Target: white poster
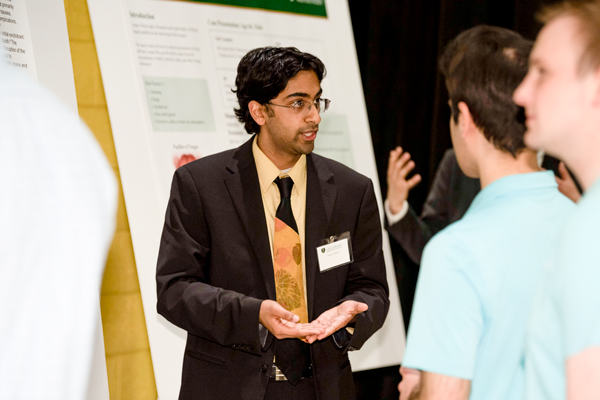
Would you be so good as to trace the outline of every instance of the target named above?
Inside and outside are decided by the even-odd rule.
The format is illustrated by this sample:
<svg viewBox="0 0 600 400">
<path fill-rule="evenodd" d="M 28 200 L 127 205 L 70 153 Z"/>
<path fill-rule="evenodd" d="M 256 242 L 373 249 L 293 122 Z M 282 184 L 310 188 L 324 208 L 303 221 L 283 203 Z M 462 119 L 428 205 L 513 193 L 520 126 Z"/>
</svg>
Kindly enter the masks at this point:
<svg viewBox="0 0 600 400">
<path fill-rule="evenodd" d="M 26 1 L 0 0 L 0 33 L 5 56 L 7 63 L 15 68 L 26 70 L 35 79 L 37 78 L 34 54 L 29 24 L 29 19 L 27 11 Z"/>
<path fill-rule="evenodd" d="M 293 46 L 317 56 L 325 63 L 328 73 L 322 84 L 323 96 L 332 100 L 330 110 L 323 116 L 314 152 L 342 162 L 372 179 L 381 206 L 381 197 L 347 5 L 346 0 L 313 0 L 304 2 L 237 0 L 216 0 L 211 4 L 193 1 L 146 0 L 88 0 L 125 195 L 159 395 L 160 399 L 175 399 L 179 390 L 185 333 L 156 314 L 156 285 L 154 280 L 159 241 L 173 173 L 178 166 L 195 159 L 240 145 L 250 137 L 235 117 L 233 109 L 237 104 L 233 89 L 238 61 L 251 49 L 264 46 Z M 389 244 L 384 234 L 384 248 L 390 293 L 391 308 L 385 326 L 359 351 L 350 354 L 354 371 L 400 364 L 404 351 L 404 331 Z M 231 6 L 243 3 L 246 7 Z"/>
<path fill-rule="evenodd" d="M 265 46 L 293 46 L 328 61 L 325 31 L 330 21 L 317 17 L 300 17 L 296 15 L 188 2 L 177 3 L 162 1 L 128 0 L 125 4 L 129 13 L 125 18 L 131 39 L 130 43 L 139 81 L 140 96 L 150 136 L 161 176 L 161 185 L 169 188 L 173 171 L 179 166 L 202 156 L 240 145 L 248 139 L 248 135 L 233 113 L 237 103 L 236 96 L 231 90 L 234 86 L 237 65 L 242 56 L 253 48 Z M 351 167 L 355 166 L 346 111 L 339 110 L 334 99 L 330 112 L 323 116 L 315 151 L 320 154 L 340 161 Z M 325 93 L 331 98 L 337 98 L 331 80 L 325 79 L 322 84 Z M 298 18 L 306 19 L 300 31 L 292 31 L 288 27 L 298 22 Z M 334 68 L 326 62 L 328 69 Z"/>
<path fill-rule="evenodd" d="M 23 70 L 45 87 L 49 89 L 75 112 L 77 112 L 77 104 L 64 5 L 63 0 L 0 0 L 0 37 L 2 44 L 0 54 L 7 63 L 14 68 Z"/>
</svg>

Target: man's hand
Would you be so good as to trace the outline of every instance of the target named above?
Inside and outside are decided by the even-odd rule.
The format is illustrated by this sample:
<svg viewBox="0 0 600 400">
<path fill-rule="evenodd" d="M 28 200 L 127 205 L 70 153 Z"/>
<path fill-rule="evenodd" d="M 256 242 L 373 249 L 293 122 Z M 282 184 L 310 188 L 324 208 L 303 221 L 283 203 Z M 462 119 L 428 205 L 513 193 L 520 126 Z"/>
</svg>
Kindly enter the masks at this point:
<svg viewBox="0 0 600 400">
<path fill-rule="evenodd" d="M 387 176 L 388 191 L 387 194 L 388 205 L 392 214 L 396 214 L 401 211 L 405 200 L 407 200 L 409 191 L 421 181 L 421 176 L 416 174 L 407 180 L 406 177 L 415 167 L 415 163 L 410 158 L 410 154 L 403 151 L 401 147 L 398 147 L 391 151 L 389 156 Z"/>
<path fill-rule="evenodd" d="M 418 398 L 420 390 L 421 371 L 411 368 L 401 367 L 400 372 L 402 379 L 398 387 L 400 394 L 400 400 L 409 400 Z"/>
<path fill-rule="evenodd" d="M 271 300 L 264 300 L 261 304 L 259 318 L 259 322 L 273 334 L 277 339 L 294 338 L 302 339 L 308 336 L 318 335 L 324 332 L 324 328 L 316 325 L 308 324 L 297 324 L 299 317 L 286 309 L 276 302 Z"/>
<path fill-rule="evenodd" d="M 403 378 L 399 386 L 400 396 L 400 400 L 436 400 L 440 399 L 449 400 L 468 400 L 471 388 L 471 381 L 459 378 L 423 371 L 419 371 L 407 368 L 401 368 L 401 372 Z"/>
<path fill-rule="evenodd" d="M 558 187 L 559 191 L 574 202 L 577 203 L 581 197 L 581 195 L 575 183 L 567 169 L 563 161 L 561 161 L 559 165 L 558 170 L 560 177 L 555 177 Z"/>
<path fill-rule="evenodd" d="M 307 335 L 305 340 L 309 343 L 313 343 L 316 340 L 321 340 L 329 336 L 340 329 L 344 327 L 353 320 L 356 315 L 365 311 L 369 308 L 366 304 L 350 300 L 349 300 L 323 313 L 315 320 L 308 324 L 324 330 L 318 334 Z"/>
</svg>

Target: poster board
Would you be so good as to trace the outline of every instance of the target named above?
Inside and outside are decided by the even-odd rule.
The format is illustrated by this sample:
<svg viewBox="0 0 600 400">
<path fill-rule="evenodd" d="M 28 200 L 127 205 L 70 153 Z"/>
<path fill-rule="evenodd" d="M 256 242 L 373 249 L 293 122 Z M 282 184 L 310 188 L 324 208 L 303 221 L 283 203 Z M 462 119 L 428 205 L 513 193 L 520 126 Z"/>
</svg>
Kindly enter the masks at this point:
<svg viewBox="0 0 600 400">
<path fill-rule="evenodd" d="M 88 0 L 127 207 L 157 386 L 160 399 L 176 399 L 179 387 L 186 333 L 156 314 L 156 295 L 155 272 L 159 244 L 173 171 L 184 162 L 238 146 L 250 138 L 233 114 L 236 98 L 232 91 L 238 62 L 249 49 L 264 46 L 293 46 L 322 58 L 329 73 L 322 83 L 324 97 L 332 99 L 330 110 L 322 116 L 314 152 L 342 162 L 372 179 L 381 211 L 382 203 L 348 9 L 346 0 L 261 1 L 255 0 L 215 0 L 211 2 L 156 0 Z M 384 327 L 371 338 L 360 351 L 349 354 L 354 371 L 400 364 L 404 350 L 404 330 L 388 238 L 384 233 L 384 252 L 390 292 L 391 308 Z"/>
<path fill-rule="evenodd" d="M 0 34 L 5 60 L 15 68 L 25 71 L 34 79 L 50 90 L 56 95 L 76 113 L 77 105 L 64 4 L 62 0 L 0 0 Z"/>
</svg>

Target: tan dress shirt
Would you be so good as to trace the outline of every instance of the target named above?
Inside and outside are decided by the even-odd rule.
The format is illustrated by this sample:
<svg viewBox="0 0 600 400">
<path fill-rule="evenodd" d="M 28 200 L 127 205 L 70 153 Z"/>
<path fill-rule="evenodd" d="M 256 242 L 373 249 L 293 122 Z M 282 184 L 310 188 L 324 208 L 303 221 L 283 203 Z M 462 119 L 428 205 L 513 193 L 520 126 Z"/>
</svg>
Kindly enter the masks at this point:
<svg viewBox="0 0 600 400">
<path fill-rule="evenodd" d="M 302 263 L 304 290 L 304 297 L 307 305 L 306 275 L 305 258 L 305 225 L 306 203 L 307 170 L 306 167 L 306 156 L 302 155 L 295 165 L 288 171 L 281 171 L 275 165 L 262 151 L 257 144 L 258 135 L 254 139 L 252 149 L 258 174 L 259 181 L 267 225 L 271 252 L 273 258 L 273 237 L 276 211 L 280 202 L 280 193 L 278 188 L 274 181 L 278 177 L 290 176 L 295 184 L 292 189 L 291 200 L 292 211 L 298 227 L 302 250 Z"/>
</svg>

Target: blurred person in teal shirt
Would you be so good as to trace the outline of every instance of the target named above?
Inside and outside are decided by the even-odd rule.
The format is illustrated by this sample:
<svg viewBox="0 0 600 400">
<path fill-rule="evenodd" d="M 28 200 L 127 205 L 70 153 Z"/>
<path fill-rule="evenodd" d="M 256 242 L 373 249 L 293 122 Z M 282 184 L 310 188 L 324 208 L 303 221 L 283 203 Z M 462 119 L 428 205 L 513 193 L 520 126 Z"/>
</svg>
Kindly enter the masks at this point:
<svg viewBox="0 0 600 400">
<path fill-rule="evenodd" d="M 522 396 L 524 376 L 522 353 L 527 324 L 537 286 L 542 276 L 543 266 L 556 244 L 560 230 L 576 205 L 559 192 L 552 172 L 539 170 L 535 151 L 525 147 L 523 109 L 512 103 L 512 94 L 527 72 L 527 62 L 532 44 L 513 31 L 497 27 L 479 26 L 462 33 L 449 44 L 439 63 L 445 78 L 452 111 L 450 122 L 451 137 L 459 166 L 467 176 L 480 179 L 482 188 L 462 219 L 442 230 L 425 247 L 409 331 L 400 387 L 401 399 L 518 399 Z"/>
</svg>

